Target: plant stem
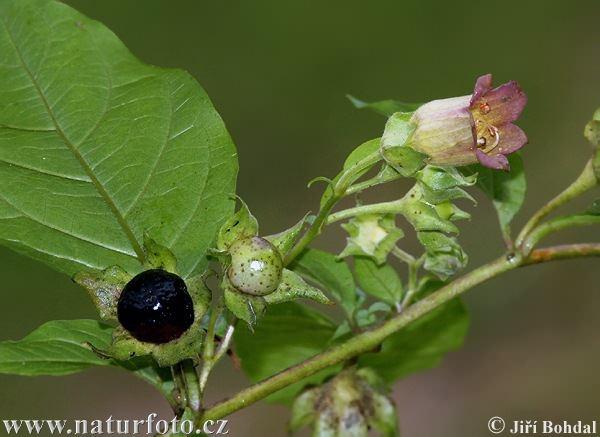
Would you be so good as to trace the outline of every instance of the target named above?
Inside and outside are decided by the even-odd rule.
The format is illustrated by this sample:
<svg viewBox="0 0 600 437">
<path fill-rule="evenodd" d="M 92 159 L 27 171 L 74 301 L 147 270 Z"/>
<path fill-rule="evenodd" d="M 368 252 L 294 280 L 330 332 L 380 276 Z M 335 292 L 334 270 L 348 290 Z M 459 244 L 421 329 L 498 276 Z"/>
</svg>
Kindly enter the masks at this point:
<svg viewBox="0 0 600 437">
<path fill-rule="evenodd" d="M 329 214 L 338 201 L 344 197 L 348 188 L 354 182 L 366 171 L 382 159 L 378 150 L 366 156 L 349 167 L 343 170 L 328 188 L 333 191 L 323 206 L 321 206 L 320 210 L 310 227 L 285 257 L 284 265 L 289 265 L 307 246 L 311 241 L 319 235 L 326 221 Z"/>
<path fill-rule="evenodd" d="M 392 250 L 392 254 L 398 258 L 400 260 L 408 264 L 412 264 L 416 262 L 417 260 L 414 256 L 403 250 L 397 246 L 395 246 Z"/>
<path fill-rule="evenodd" d="M 330 366 L 334 365 L 371 350 L 380 344 L 390 335 L 398 331 L 420 317 L 477 285 L 503 273 L 521 266 L 541 263 L 559 259 L 600 256 L 600 243 L 590 244 L 568 245 L 535 250 L 526 259 L 518 254 L 512 254 L 497 259 L 476 269 L 446 285 L 430 295 L 412 305 L 380 326 L 357 335 L 344 343 L 329 349 L 297 365 L 291 367 L 246 389 L 206 410 L 202 420 L 216 420 L 258 401 L 279 390 Z"/>
<path fill-rule="evenodd" d="M 402 211 L 405 203 L 404 199 L 397 199 L 399 200 L 366 205 L 362 205 L 337 212 L 332 214 L 327 218 L 326 223 L 328 225 L 338 221 L 354 217 L 359 215 L 370 214 L 388 214 L 386 213 L 396 214 Z"/>
<path fill-rule="evenodd" d="M 346 195 L 349 195 L 359 193 L 369 188 L 389 182 L 398 179 L 402 177 L 400 174 L 396 173 L 385 177 L 379 174 L 369 179 L 351 186 L 346 190 Z"/>
<path fill-rule="evenodd" d="M 594 215 L 583 215 L 574 215 L 561 217 L 551 220 L 536 227 L 523 242 L 521 246 L 522 252 L 526 255 L 544 238 L 548 235 L 570 227 L 576 227 L 600 224 L 600 216 Z"/>
<path fill-rule="evenodd" d="M 183 361 L 181 364 L 187 397 L 187 405 L 195 414 L 199 414 L 201 410 L 201 393 L 199 387 L 198 375 L 192 360 L 188 359 Z"/>
<path fill-rule="evenodd" d="M 589 190 L 599 183 L 595 175 L 592 160 L 589 160 L 583 171 L 573 183 L 558 195 L 537 211 L 525 225 L 517 238 L 515 243 L 517 248 L 521 247 L 526 238 L 539 223 L 549 214 L 556 209 L 578 196 Z"/>
<path fill-rule="evenodd" d="M 215 330 L 218 319 L 223 309 L 223 301 L 220 296 L 214 305 L 213 305 L 207 327 L 207 333 L 205 338 L 204 347 L 202 351 L 202 366 L 199 379 L 199 389 L 201 393 L 203 393 L 211 371 L 214 365 L 213 358 L 214 358 Z"/>
</svg>

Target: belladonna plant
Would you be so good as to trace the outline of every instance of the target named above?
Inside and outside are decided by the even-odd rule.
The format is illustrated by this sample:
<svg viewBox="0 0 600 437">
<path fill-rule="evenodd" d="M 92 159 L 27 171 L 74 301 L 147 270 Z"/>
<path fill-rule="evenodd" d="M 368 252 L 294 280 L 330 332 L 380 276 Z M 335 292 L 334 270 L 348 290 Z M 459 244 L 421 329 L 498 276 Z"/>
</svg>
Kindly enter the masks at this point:
<svg viewBox="0 0 600 437">
<path fill-rule="evenodd" d="M 200 86 L 186 73 L 147 66 L 133 57 L 109 29 L 54 0 L 5 0 L 0 2 L 3 30 L 0 34 L 0 158 L 0 243 L 69 275 L 88 292 L 102 320 L 61 320 L 46 323 L 21 340 L 0 342 L 0 373 L 22 375 L 65 375 L 96 366 L 116 366 L 152 384 L 166 399 L 177 418 L 191 421 L 199 428 L 205 421 L 223 418 L 262 399 L 292 405 L 290 431 L 311 426 L 315 436 L 397 435 L 399 415 L 388 392 L 396 381 L 411 373 L 437 365 L 447 352 L 460 347 L 468 330 L 468 316 L 459 295 L 491 278 L 520 267 L 561 259 L 600 256 L 600 241 L 539 247 L 544 238 L 567 228 L 600 224 L 598 201 L 587 209 L 548 219 L 549 214 L 597 186 L 600 173 L 600 110 L 584 128 L 592 147 L 590 159 L 575 181 L 533 215 L 514 239 L 509 225 L 524 201 L 526 180 L 519 150 L 528 142 L 525 133 L 515 124 L 526 104 L 526 95 L 514 81 L 492 89 L 491 74 L 479 77 L 471 94 L 413 106 L 393 101 L 354 104 L 386 114 L 381 133 L 352 149 L 337 176 L 314 179 L 325 184 L 315 209 L 281 232 L 265 236 L 249 207 L 234 194 L 238 166 L 236 150 L 223 122 Z M 461 274 L 470 259 L 458 240 L 460 221 L 469 219 L 473 189 L 480 188 L 496 208 L 505 245 L 502 256 Z M 213 405 L 206 404 L 204 394 L 215 369 L 230 356 L 254 384 Z M 313 248 L 318 236 L 338 224 L 348 233 L 346 247 L 339 254 Z M 378 203 L 364 203 L 360 194 L 387 183 L 398 192 L 400 179 L 411 184 L 406 193 Z M 420 252 L 411 252 L 402 237 L 414 231 Z M 582 146 L 577 153 L 590 153 Z"/>
</svg>

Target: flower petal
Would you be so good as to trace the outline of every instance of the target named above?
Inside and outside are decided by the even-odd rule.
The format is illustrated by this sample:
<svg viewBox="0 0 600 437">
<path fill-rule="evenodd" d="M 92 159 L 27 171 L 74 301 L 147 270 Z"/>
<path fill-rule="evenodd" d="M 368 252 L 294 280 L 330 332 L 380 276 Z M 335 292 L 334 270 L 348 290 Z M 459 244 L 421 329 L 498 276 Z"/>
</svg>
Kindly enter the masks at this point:
<svg viewBox="0 0 600 437">
<path fill-rule="evenodd" d="M 517 151 L 524 146 L 528 142 L 528 138 L 522 129 L 513 124 L 507 124 L 499 128 L 499 136 L 500 138 L 498 146 L 491 151 L 490 154 L 500 154 L 507 155 Z"/>
<path fill-rule="evenodd" d="M 482 150 L 477 149 L 475 150 L 477 158 L 482 165 L 486 167 L 498 170 L 502 170 L 509 171 L 510 168 L 507 157 L 501 154 L 493 155 L 486 155 Z"/>
<path fill-rule="evenodd" d="M 473 94 L 470 101 L 470 107 L 473 108 L 477 101 L 491 89 L 492 83 L 492 74 L 485 74 L 487 75 L 480 76 L 477 80 L 475 85 Z"/>
<path fill-rule="evenodd" d="M 494 126 L 499 127 L 504 124 L 513 122 L 517 120 L 521 114 L 527 102 L 527 97 L 516 81 L 510 81 L 490 91 L 483 96 L 481 101 L 487 104 L 487 112 L 478 114 L 476 118 L 479 118 Z"/>
</svg>

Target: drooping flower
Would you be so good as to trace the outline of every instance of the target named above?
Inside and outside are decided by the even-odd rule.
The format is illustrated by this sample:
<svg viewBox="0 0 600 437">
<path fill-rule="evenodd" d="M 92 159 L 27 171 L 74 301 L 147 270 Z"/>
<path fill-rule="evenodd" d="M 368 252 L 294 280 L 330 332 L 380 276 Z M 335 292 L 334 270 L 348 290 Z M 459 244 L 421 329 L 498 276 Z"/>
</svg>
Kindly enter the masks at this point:
<svg viewBox="0 0 600 437">
<path fill-rule="evenodd" d="M 488 74 L 477 78 L 473 95 L 431 101 L 418 108 L 410 120 L 416 127 L 410 139 L 410 147 L 428 156 L 428 163 L 438 165 L 462 166 L 478 162 L 487 167 L 495 169 L 509 170 L 509 164 L 506 156 L 518 150 L 527 143 L 527 137 L 519 127 L 513 124 L 519 117 L 527 101 L 527 96 L 515 81 L 510 81 L 492 90 L 492 75 Z"/>
</svg>

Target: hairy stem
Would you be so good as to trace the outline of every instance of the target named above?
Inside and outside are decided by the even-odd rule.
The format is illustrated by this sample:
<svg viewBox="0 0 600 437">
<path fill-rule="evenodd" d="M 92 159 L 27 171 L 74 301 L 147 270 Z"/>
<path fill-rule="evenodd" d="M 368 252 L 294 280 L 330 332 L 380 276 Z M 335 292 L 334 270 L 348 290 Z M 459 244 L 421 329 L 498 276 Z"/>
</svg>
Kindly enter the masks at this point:
<svg viewBox="0 0 600 437">
<path fill-rule="evenodd" d="M 583 171 L 573 183 L 558 195 L 536 212 L 523 228 L 516 240 L 516 248 L 521 247 L 526 238 L 541 221 L 554 210 L 597 185 L 598 181 L 595 174 L 591 159 L 585 166 Z"/>
<path fill-rule="evenodd" d="M 307 377 L 323 369 L 372 350 L 391 335 L 427 313 L 472 288 L 496 276 L 521 266 L 561 259 L 600 256 L 600 243 L 590 244 L 568 245 L 535 250 L 526 259 L 518 254 L 510 254 L 497 259 L 476 269 L 446 285 L 430 295 L 412 305 L 402 312 L 375 328 L 364 332 L 301 363 L 291 367 L 240 392 L 232 397 L 217 404 L 205 411 L 203 420 L 219 419 L 258 401 L 275 392 Z"/>
</svg>

